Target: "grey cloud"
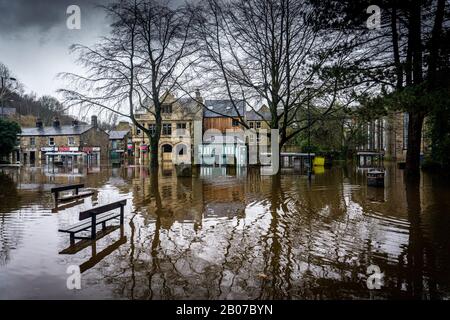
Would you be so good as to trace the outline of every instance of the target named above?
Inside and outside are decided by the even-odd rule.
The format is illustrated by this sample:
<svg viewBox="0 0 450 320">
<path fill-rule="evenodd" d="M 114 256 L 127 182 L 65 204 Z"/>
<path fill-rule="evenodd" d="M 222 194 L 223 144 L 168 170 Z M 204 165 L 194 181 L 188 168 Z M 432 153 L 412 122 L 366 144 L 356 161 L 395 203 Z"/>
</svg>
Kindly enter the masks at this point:
<svg viewBox="0 0 450 320">
<path fill-rule="evenodd" d="M 107 4 L 110 0 L 12 0 L 0 0 L 0 31 L 3 35 L 8 34 L 12 35 L 19 34 L 30 29 L 46 31 L 54 27 L 59 27 L 64 28 L 67 17 L 66 11 L 68 6 L 73 4 L 81 7 L 82 19 L 92 19 L 99 11 L 98 5 Z"/>
</svg>

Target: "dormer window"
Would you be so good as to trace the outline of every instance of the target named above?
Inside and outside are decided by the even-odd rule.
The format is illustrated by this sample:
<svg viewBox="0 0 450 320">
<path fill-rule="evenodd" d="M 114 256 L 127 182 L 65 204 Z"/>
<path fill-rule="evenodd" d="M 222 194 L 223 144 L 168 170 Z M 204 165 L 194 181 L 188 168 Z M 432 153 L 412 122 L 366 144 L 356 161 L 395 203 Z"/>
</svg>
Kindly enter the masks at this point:
<svg viewBox="0 0 450 320">
<path fill-rule="evenodd" d="M 166 104 L 162 105 L 162 113 L 165 114 L 171 114 L 172 112 L 172 105 L 170 104 Z"/>
</svg>

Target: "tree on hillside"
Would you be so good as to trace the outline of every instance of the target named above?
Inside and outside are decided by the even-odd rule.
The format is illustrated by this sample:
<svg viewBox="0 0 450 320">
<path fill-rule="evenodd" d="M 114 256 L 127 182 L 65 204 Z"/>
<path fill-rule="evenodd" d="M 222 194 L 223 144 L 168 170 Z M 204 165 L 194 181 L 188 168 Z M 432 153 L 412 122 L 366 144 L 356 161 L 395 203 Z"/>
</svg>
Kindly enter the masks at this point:
<svg viewBox="0 0 450 320">
<path fill-rule="evenodd" d="M 150 138 L 151 166 L 158 167 L 158 148 L 162 125 L 161 113 L 164 102 L 165 92 L 171 92 L 181 85 L 187 70 L 194 60 L 188 58 L 198 49 L 191 34 L 192 16 L 186 7 L 173 8 L 170 4 L 154 0 L 128 0 L 118 1 L 104 8 L 113 20 L 111 34 L 93 47 L 75 45 L 72 50 L 79 55 L 78 61 L 87 69 L 87 75 L 64 74 L 74 88 L 61 90 L 69 106 L 80 106 L 84 111 L 112 112 L 129 119 Z M 156 120 L 156 128 L 154 132 L 140 123 L 135 114 L 137 108 L 145 110 L 153 114 Z"/>
<path fill-rule="evenodd" d="M 14 149 L 17 144 L 17 136 L 21 131 L 20 126 L 15 122 L 7 120 L 0 119 L 0 157 L 6 156 L 10 154 Z"/>
<path fill-rule="evenodd" d="M 15 90 L 21 87 L 19 83 L 13 76 L 11 72 L 7 66 L 0 62 L 0 107 L 4 107 L 11 104 L 10 103 L 12 100 L 12 96 Z"/>
<path fill-rule="evenodd" d="M 59 100 L 54 97 L 46 95 L 41 97 L 40 97 L 38 101 L 42 107 L 47 109 L 52 112 L 60 114 L 62 114 L 66 111 L 63 105 Z"/>
</svg>

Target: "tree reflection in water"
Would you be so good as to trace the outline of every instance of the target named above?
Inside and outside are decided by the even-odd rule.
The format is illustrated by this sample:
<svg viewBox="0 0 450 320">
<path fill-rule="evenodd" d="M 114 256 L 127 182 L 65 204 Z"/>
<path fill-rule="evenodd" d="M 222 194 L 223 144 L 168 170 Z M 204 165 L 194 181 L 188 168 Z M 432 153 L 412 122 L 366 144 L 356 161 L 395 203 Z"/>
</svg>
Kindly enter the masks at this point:
<svg viewBox="0 0 450 320">
<path fill-rule="evenodd" d="M 310 185 L 305 176 L 291 175 L 261 176 L 258 169 L 212 168 L 201 170 L 192 178 L 177 178 L 175 173 L 166 167 L 155 173 L 144 167 L 132 167 L 110 170 L 86 177 L 89 186 L 98 189 L 98 203 L 110 197 L 129 197 L 132 203 L 127 210 L 125 232 L 128 241 L 83 274 L 92 291 L 109 298 L 147 299 L 215 298 L 230 299 L 334 299 L 359 298 L 449 298 L 449 239 L 447 234 L 450 218 L 445 213 L 450 211 L 449 188 L 438 184 L 440 180 L 425 174 L 421 181 L 404 183 L 402 171 L 388 166 L 385 189 L 372 189 L 366 186 L 365 173 L 350 167 L 336 167 L 316 176 Z M 367 266 L 377 264 L 385 275 L 385 283 L 381 290 L 371 291 L 366 288 Z M 117 241 L 117 236 L 111 235 L 100 241 L 99 250 Z M 61 219 L 76 209 L 70 208 L 55 216 Z M 2 238 L 8 238 L 8 233 L 2 229 Z M 81 257 L 72 257 L 75 262 Z M 214 175 L 218 170 L 222 175 Z"/>
</svg>

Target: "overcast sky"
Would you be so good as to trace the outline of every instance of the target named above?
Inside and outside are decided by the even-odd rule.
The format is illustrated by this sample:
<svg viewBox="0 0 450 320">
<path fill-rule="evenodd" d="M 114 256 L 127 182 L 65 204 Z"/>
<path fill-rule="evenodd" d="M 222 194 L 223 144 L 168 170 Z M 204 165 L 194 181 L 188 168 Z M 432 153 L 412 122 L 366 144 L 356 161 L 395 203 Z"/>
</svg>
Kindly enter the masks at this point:
<svg viewBox="0 0 450 320">
<path fill-rule="evenodd" d="M 56 95 L 55 91 L 63 85 L 55 78 L 58 73 L 67 71 L 80 73 L 82 69 L 75 64 L 75 56 L 69 54 L 69 46 L 74 43 L 93 44 L 99 36 L 106 35 L 109 30 L 109 24 L 98 4 L 105 4 L 110 0 L 0 0 L 0 62 L 4 63 L 25 87 L 26 92 L 34 91 L 39 96 L 46 94 Z M 81 30 L 69 30 L 65 24 L 69 16 L 66 12 L 69 5 L 78 5 L 81 10 Z"/>
</svg>

